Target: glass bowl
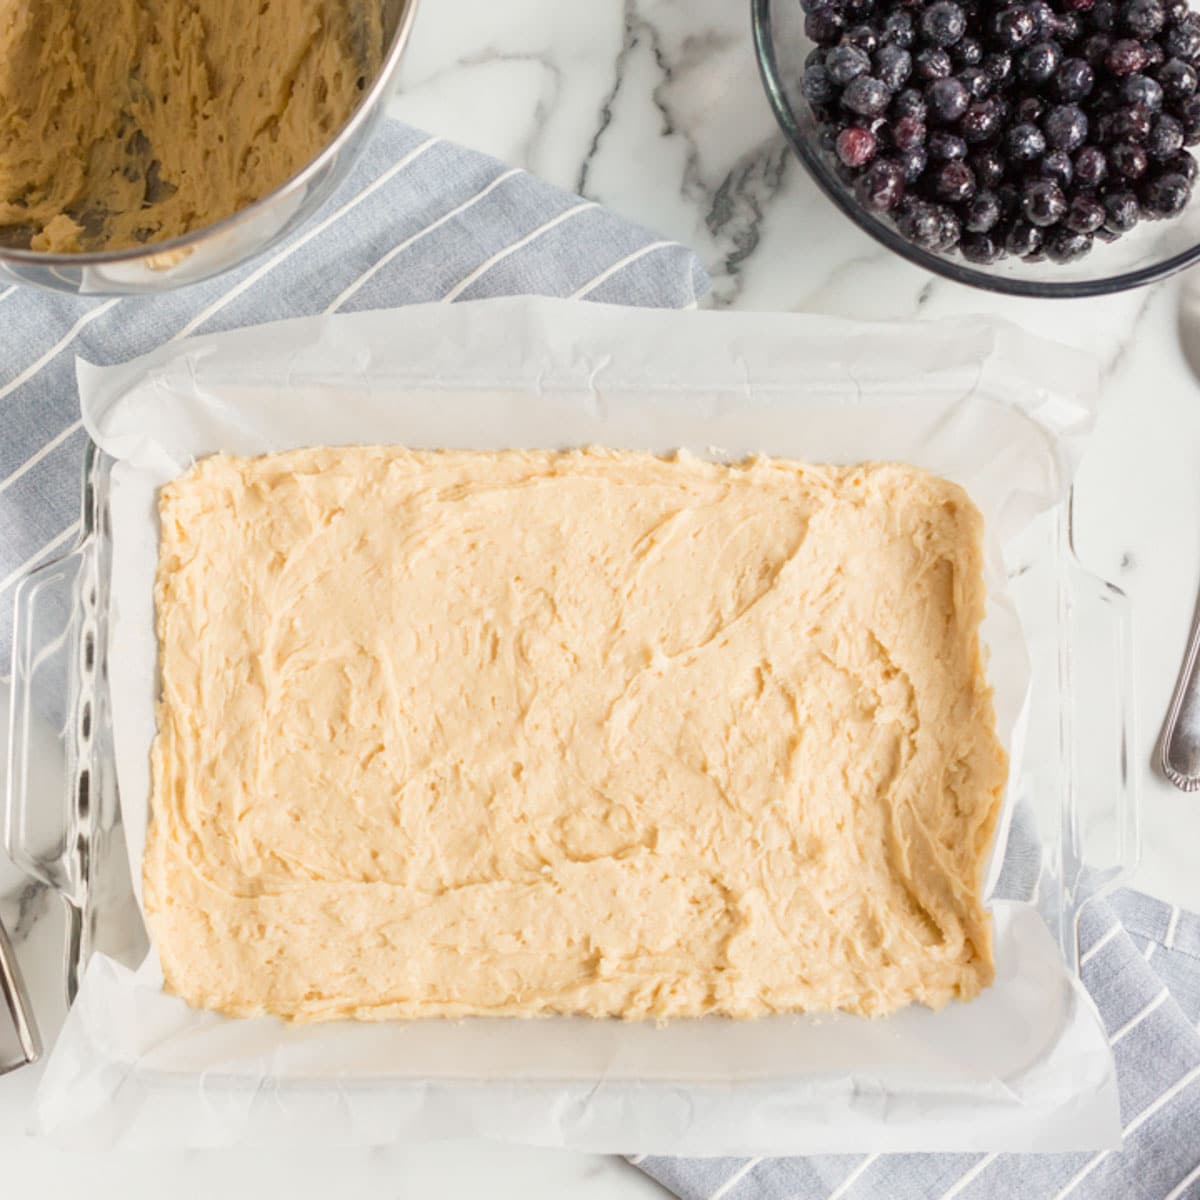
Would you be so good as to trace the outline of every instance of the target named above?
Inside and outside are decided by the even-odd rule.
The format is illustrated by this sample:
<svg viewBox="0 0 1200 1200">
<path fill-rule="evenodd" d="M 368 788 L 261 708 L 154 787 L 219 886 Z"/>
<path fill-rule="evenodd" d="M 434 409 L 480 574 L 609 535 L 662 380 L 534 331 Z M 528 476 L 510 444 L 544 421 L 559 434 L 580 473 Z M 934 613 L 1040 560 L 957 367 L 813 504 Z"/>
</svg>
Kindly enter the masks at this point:
<svg viewBox="0 0 1200 1200">
<path fill-rule="evenodd" d="M 1040 298 L 1071 298 L 1104 295 L 1153 283 L 1200 260 L 1200 190 L 1180 216 L 1159 221 L 1145 221 L 1113 243 L 1098 242 L 1089 254 L 1071 263 L 1031 262 L 1009 256 L 987 266 L 969 263 L 956 253 L 929 252 L 905 240 L 888 217 L 865 209 L 835 171 L 833 159 L 818 144 L 820 129 L 799 89 L 804 63 L 814 44 L 804 34 L 804 14 L 798 0 L 751 0 L 756 57 L 769 101 L 785 136 L 815 183 L 842 213 L 881 244 L 925 270 L 962 284 L 1006 294 Z"/>
</svg>

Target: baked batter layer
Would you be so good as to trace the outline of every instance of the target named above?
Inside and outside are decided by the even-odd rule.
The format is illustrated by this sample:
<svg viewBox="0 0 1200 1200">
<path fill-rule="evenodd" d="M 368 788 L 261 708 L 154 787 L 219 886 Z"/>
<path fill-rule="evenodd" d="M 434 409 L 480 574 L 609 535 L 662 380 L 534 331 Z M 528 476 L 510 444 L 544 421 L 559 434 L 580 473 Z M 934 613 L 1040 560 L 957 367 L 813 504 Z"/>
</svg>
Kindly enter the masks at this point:
<svg viewBox="0 0 1200 1200">
<path fill-rule="evenodd" d="M 267 1012 L 301 1020 L 558 1013 L 663 1018 L 841 1009 L 866 1015 L 974 996 L 993 979 L 990 927 L 980 888 L 1006 773 L 977 636 L 984 609 L 980 515 L 959 486 L 904 465 L 811 466 L 760 458 L 732 467 L 616 451 L 411 452 L 397 448 L 350 448 L 203 460 L 163 490 L 157 598 L 162 687 L 143 895 L 169 989 L 192 1004 L 242 1016 Z"/>
<path fill-rule="evenodd" d="M 62 252 L 123 248 L 179 236 L 224 218 L 272 191 L 314 158 L 350 115 L 381 63 L 382 39 L 379 0 L 0 0 L 0 237 L 36 250 Z"/>
</svg>

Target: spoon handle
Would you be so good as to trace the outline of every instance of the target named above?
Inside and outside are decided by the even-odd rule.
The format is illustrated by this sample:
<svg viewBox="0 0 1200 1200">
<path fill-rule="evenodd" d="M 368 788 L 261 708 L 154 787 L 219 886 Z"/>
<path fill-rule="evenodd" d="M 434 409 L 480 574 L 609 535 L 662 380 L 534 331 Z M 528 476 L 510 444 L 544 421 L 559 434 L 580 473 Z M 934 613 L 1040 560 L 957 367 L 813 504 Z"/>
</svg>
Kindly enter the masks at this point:
<svg viewBox="0 0 1200 1200">
<path fill-rule="evenodd" d="M 1200 609 L 1198 609 L 1186 655 L 1164 728 L 1162 738 L 1161 765 L 1166 776 L 1174 785 L 1187 792 L 1200 791 Z"/>
</svg>

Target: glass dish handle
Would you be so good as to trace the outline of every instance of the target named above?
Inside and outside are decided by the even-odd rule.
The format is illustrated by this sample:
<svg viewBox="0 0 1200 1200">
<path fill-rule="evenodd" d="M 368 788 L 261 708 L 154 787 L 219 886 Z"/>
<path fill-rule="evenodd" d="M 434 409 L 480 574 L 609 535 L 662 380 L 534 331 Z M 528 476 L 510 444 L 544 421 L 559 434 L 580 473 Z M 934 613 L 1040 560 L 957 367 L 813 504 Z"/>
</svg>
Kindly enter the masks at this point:
<svg viewBox="0 0 1200 1200">
<path fill-rule="evenodd" d="M 85 548 L 81 547 L 32 571 L 16 584 L 8 752 L 3 820 L 4 847 L 12 861 L 29 876 L 59 893 L 70 905 L 81 908 L 86 882 L 85 840 L 79 837 L 79 813 L 69 781 L 77 758 L 78 739 L 89 731 L 72 728 L 81 718 L 78 701 L 82 676 L 91 666 L 80 659 L 95 652 L 79 634 L 82 623 L 78 583 L 88 563 Z"/>
<path fill-rule="evenodd" d="M 1137 866 L 1141 847 L 1138 775 L 1131 767 L 1138 741 L 1130 599 L 1121 589 L 1085 568 L 1076 557 L 1072 546 L 1066 557 L 1066 578 L 1061 592 L 1063 637 L 1059 650 L 1064 702 L 1060 714 L 1060 734 L 1068 767 L 1062 815 L 1062 868 L 1067 912 L 1073 918 L 1064 943 L 1078 972 L 1080 916 L 1086 905 L 1126 881 Z"/>
</svg>

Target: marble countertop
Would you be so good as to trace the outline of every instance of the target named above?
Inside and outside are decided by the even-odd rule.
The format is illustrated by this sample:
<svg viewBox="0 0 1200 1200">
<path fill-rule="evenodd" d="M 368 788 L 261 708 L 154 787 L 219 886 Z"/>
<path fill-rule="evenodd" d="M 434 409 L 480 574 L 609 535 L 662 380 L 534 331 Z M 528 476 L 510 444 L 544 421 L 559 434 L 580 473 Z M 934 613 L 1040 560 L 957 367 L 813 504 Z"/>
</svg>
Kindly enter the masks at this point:
<svg viewBox="0 0 1200 1200">
<path fill-rule="evenodd" d="M 1200 278 L 1180 277 L 1145 291 L 1083 302 L 1035 301 L 992 296 L 933 278 L 892 256 L 832 209 L 788 154 L 762 95 L 750 45 L 748 5 L 731 0 L 598 0 L 576 5 L 552 0 L 424 0 L 392 111 L 403 119 L 521 166 L 696 248 L 713 278 L 715 306 L 759 310 L 809 311 L 872 319 L 990 313 L 1091 351 L 1103 362 L 1105 407 L 1077 483 L 1076 542 L 1082 560 L 1132 596 L 1140 732 L 1134 758 L 1143 796 L 1144 848 L 1134 884 L 1179 905 L 1200 909 L 1200 874 L 1191 860 L 1200 841 L 1200 797 L 1178 793 L 1151 770 L 1152 753 L 1185 644 L 1200 579 L 1200 394 L 1188 355 L 1200 366 Z M 52 1184 L 52 1193 L 157 1198 L 167 1177 L 177 1197 L 223 1195 L 233 1200 L 274 1192 L 296 1197 L 488 1194 L 529 1198 L 662 1196 L 661 1190 L 619 1159 L 469 1143 L 364 1151 L 68 1156 L 19 1135 L 38 1072 L 34 1067 L 0 1079 L 0 1140 L 5 1188 L 20 1196 Z M 55 920 L 37 920 L 34 935 L 22 940 L 21 959 L 35 992 L 54 995 L 59 953 Z M 31 893 L 1 914 L 19 937 L 50 901 Z"/>
</svg>

